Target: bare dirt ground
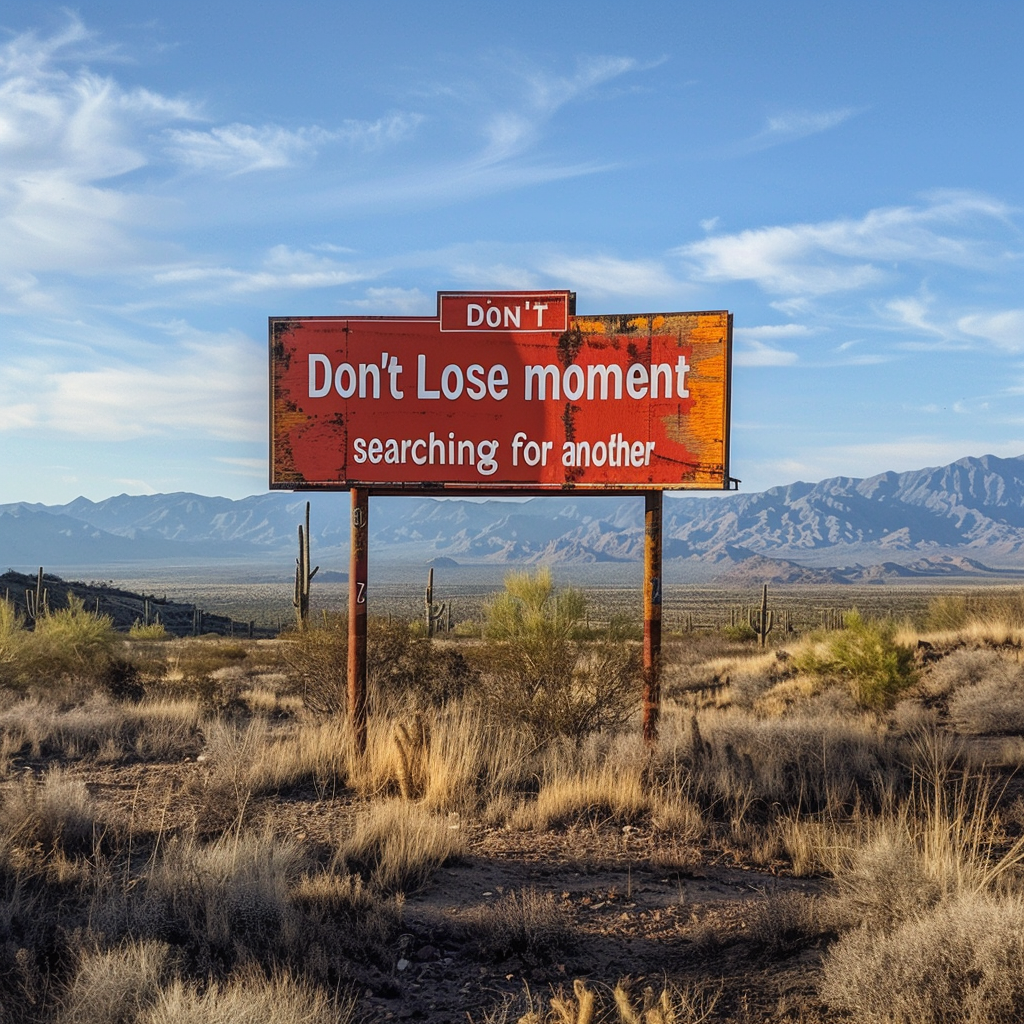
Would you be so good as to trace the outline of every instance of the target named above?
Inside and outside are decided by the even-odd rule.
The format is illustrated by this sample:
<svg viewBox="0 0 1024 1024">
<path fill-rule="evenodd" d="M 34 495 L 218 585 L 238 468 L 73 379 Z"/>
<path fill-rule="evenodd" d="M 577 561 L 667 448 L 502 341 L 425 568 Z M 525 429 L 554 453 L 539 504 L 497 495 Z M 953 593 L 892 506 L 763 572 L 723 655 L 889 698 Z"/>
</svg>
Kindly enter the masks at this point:
<svg viewBox="0 0 1024 1024">
<path fill-rule="evenodd" d="M 799 938 L 790 948 L 776 942 L 769 954 L 755 926 L 759 910 L 768 900 L 785 893 L 818 894 L 825 882 L 791 877 L 781 866 L 756 871 L 720 851 L 692 849 L 666 851 L 650 829 L 597 821 L 541 832 L 489 826 L 450 815 L 449 824 L 465 839 L 467 854 L 439 869 L 424 889 L 405 899 L 402 926 L 386 970 L 368 966 L 358 979 L 355 992 L 361 1014 L 367 1021 L 482 1022 L 506 1005 L 513 1021 L 527 991 L 545 999 L 582 977 L 598 988 L 627 978 L 634 992 L 671 983 L 703 991 L 717 1000 L 710 1020 L 748 1022 L 814 1021 L 828 1017 L 816 997 L 816 975 L 826 939 Z M 200 790 L 207 767 L 201 760 L 189 759 L 177 764 L 102 764 L 85 760 L 69 766 L 98 802 L 98 819 L 128 820 L 138 840 L 195 827 L 196 804 L 181 794 Z M 480 947 L 467 923 L 511 894 L 525 892 L 553 899 L 566 926 L 565 941 L 555 949 L 522 949 L 503 957 Z M 246 818 L 313 850 L 325 850 L 354 823 L 360 800 L 347 792 L 329 796 L 309 788 L 251 806 Z M 20 764 L 22 773 L 44 768 L 27 761 Z"/>
</svg>

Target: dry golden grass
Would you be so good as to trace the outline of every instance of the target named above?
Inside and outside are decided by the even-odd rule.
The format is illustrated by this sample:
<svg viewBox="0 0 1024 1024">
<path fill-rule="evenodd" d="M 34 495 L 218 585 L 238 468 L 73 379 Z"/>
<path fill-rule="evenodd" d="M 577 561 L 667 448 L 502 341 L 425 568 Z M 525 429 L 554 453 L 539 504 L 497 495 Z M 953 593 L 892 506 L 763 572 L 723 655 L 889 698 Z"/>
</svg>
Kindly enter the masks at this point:
<svg viewBox="0 0 1024 1024">
<path fill-rule="evenodd" d="M 948 1007 L 950 994 L 935 980 L 946 972 L 962 986 L 957 1021 L 1008 1021 L 1002 1006 L 1019 1006 L 1022 840 L 1016 840 L 1024 811 L 1004 798 L 995 770 L 1024 763 L 1021 737 L 989 738 L 1017 706 L 1018 648 L 999 647 L 1009 634 L 997 624 L 976 622 L 951 634 L 960 647 L 928 668 L 893 709 L 857 709 L 847 685 L 793 669 L 794 658 L 758 654 L 707 659 L 676 673 L 678 702 L 665 700 L 658 746 L 646 749 L 633 732 L 593 731 L 568 739 L 499 723 L 468 697 L 436 707 L 388 698 L 374 705 L 366 757 L 357 757 L 342 717 L 309 718 L 269 655 L 257 667 L 246 645 L 153 644 L 177 652 L 170 685 L 147 676 L 147 697 L 133 705 L 83 691 L 59 706 L 42 692 L 0 693 L 0 888 L 0 1002 L 24 991 L 38 1001 L 35 1017 L 65 1024 L 105 1021 L 347 1020 L 350 1009 L 331 1000 L 352 961 L 392 972 L 402 924 L 402 894 L 428 887 L 438 867 L 469 849 L 469 837 L 509 829 L 512 843 L 558 846 L 566 836 L 514 835 L 586 825 L 588 841 L 641 827 L 650 866 L 686 874 L 715 860 L 830 881 L 826 898 L 784 893 L 753 901 L 735 956 L 782 957 L 841 932 L 826 960 L 829 998 L 855 1021 L 886 1020 L 884 1007 L 863 994 L 879 974 L 903 978 L 907 1005 Z M 725 1020 L 715 991 L 656 986 L 647 992 L 580 982 L 569 990 L 507 1007 L 484 1019 L 541 1022 Z M 465 922 L 473 955 L 546 961 L 578 940 L 557 902 L 522 883 Z M 127 815 L 104 817 L 82 782 L 92 768 L 108 779 L 123 764 L 172 779 L 180 815 L 166 832 L 132 835 Z M 330 802 L 335 824 L 304 846 L 282 835 L 301 835 L 315 801 Z M 722 940 L 721 924 L 702 917 L 684 928 L 697 958 Z M 278 795 L 304 807 L 274 835 L 253 825 L 273 820 Z M 33 778 L 12 778 L 9 769 L 41 771 L 32 759 L 76 764 Z M 908 645 L 918 637 L 897 632 L 893 642 Z"/>
<path fill-rule="evenodd" d="M 137 1024 L 345 1024 L 355 1019 L 353 1000 L 336 1000 L 327 992 L 286 971 L 277 971 L 269 979 L 261 971 L 246 969 L 222 984 L 201 985 L 176 979 L 159 993 L 154 1005 L 137 1019 Z"/>
<path fill-rule="evenodd" d="M 13 858 L 15 851 L 21 851 L 21 863 L 44 862 L 46 858 L 59 854 L 75 856 L 90 853 L 99 842 L 106 828 L 98 818 L 95 802 L 88 792 L 84 782 L 71 776 L 62 768 L 51 768 L 39 779 L 29 776 L 20 779 L 5 791 L 0 799 L 0 831 L 4 834 L 8 858 Z"/>
<path fill-rule="evenodd" d="M 824 963 L 822 994 L 826 1001 L 857 1024 L 921 1024 L 925 1022 L 955 1022 L 959 1024 L 1016 1024 L 1024 997 L 1024 902 L 1019 895 L 999 896 L 989 893 L 964 894 L 955 899 L 921 910 L 884 931 L 862 928 L 851 930 L 832 947 Z"/>
<path fill-rule="evenodd" d="M 473 908 L 460 917 L 459 928 L 480 950 L 486 957 L 499 961 L 513 955 L 524 957 L 535 963 L 545 962 L 572 949 L 577 943 L 568 913 L 553 894 L 538 892 L 535 887 L 506 893 L 497 899 Z"/>
<path fill-rule="evenodd" d="M 153 699 L 137 704 L 122 704 L 95 692 L 83 702 L 67 707 L 48 702 L 42 697 L 27 698 L 11 702 L 1 711 L 0 760 L 22 755 L 34 758 L 58 758 L 75 759 L 87 756 L 97 756 L 109 761 L 128 756 L 158 760 L 193 755 L 201 748 L 201 709 L 195 700 Z"/>
<path fill-rule="evenodd" d="M 476 812 L 490 804 L 504 802 L 534 774 L 536 748 L 528 732 L 493 722 L 467 701 L 457 701 L 442 709 L 425 710 L 411 717 L 400 714 L 370 719 L 365 757 L 350 759 L 350 785 L 366 798 L 398 795 L 422 801 L 426 807 L 438 812 Z"/>
<path fill-rule="evenodd" d="M 461 826 L 457 817 L 450 818 L 434 815 L 421 805 L 398 799 L 375 803 L 358 819 L 353 833 L 339 843 L 334 863 L 337 867 L 358 873 L 382 893 L 411 893 L 423 888 L 437 869 L 450 860 L 463 854 L 466 848 Z"/>
<path fill-rule="evenodd" d="M 944 649 L 952 647 L 957 644 L 966 644 L 974 646 L 1019 647 L 1024 646 L 1024 626 L 996 618 L 972 619 L 956 628 L 918 634 L 919 638 Z"/>
<path fill-rule="evenodd" d="M 304 723 L 293 727 L 277 727 L 260 717 L 244 722 L 218 718 L 206 724 L 207 743 L 203 754 L 213 768 L 207 784 L 211 793 L 233 796 L 238 807 L 242 806 L 255 796 L 283 792 L 300 785 L 312 783 L 321 794 L 332 794 L 345 788 L 353 755 L 350 731 L 346 722 L 338 719 Z"/>
</svg>

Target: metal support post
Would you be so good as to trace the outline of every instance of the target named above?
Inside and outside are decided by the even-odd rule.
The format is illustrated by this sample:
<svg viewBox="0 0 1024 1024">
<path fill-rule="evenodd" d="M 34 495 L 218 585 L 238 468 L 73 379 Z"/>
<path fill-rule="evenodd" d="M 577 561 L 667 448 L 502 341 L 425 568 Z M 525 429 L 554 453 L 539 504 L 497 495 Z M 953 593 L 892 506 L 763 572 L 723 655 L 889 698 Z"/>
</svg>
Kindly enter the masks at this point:
<svg viewBox="0 0 1024 1024">
<path fill-rule="evenodd" d="M 367 737 L 367 707 L 366 674 L 368 543 L 368 490 L 354 487 L 351 491 L 351 540 L 349 586 L 349 621 L 347 674 L 349 719 L 357 752 L 361 754 L 365 752 Z"/>
<path fill-rule="evenodd" d="M 658 490 L 645 492 L 644 595 L 643 676 L 644 680 L 643 707 L 643 736 L 646 743 L 651 744 L 657 741 L 660 704 L 661 639 L 662 631 L 662 529 L 663 491 Z"/>
</svg>

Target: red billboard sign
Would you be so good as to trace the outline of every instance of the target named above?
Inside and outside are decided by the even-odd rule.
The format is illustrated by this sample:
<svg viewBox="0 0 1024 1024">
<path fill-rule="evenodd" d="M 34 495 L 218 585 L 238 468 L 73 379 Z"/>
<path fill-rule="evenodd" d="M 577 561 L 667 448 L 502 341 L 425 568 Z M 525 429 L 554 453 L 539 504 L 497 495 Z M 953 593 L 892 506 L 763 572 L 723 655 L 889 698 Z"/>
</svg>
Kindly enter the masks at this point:
<svg viewBox="0 0 1024 1024">
<path fill-rule="evenodd" d="M 574 315 L 569 291 L 536 292 L 440 293 L 435 317 L 271 317 L 271 488 L 295 489 L 364 487 L 376 492 L 703 489 L 727 489 L 731 318 L 725 311 L 589 316 Z"/>
</svg>

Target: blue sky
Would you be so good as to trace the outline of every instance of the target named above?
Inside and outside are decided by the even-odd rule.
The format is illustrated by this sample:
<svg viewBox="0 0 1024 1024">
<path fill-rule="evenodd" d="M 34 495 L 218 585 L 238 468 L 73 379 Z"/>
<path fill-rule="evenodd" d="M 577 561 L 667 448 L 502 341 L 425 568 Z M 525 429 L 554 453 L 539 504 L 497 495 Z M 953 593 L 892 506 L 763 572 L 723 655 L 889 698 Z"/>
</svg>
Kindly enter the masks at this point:
<svg viewBox="0 0 1024 1024">
<path fill-rule="evenodd" d="M 84 3 L 72 8 L 6 0 L 0 25 L 0 502 L 186 490 L 237 497 L 266 490 L 266 318 L 272 314 L 433 313 L 437 289 L 573 288 L 583 314 L 729 308 L 735 316 L 732 470 L 747 491 L 803 479 L 919 468 L 974 454 L 1024 454 L 1024 150 L 1022 133 L 1024 6 L 1018 2 L 861 4 L 720 2 L 460 3 Z"/>
</svg>

